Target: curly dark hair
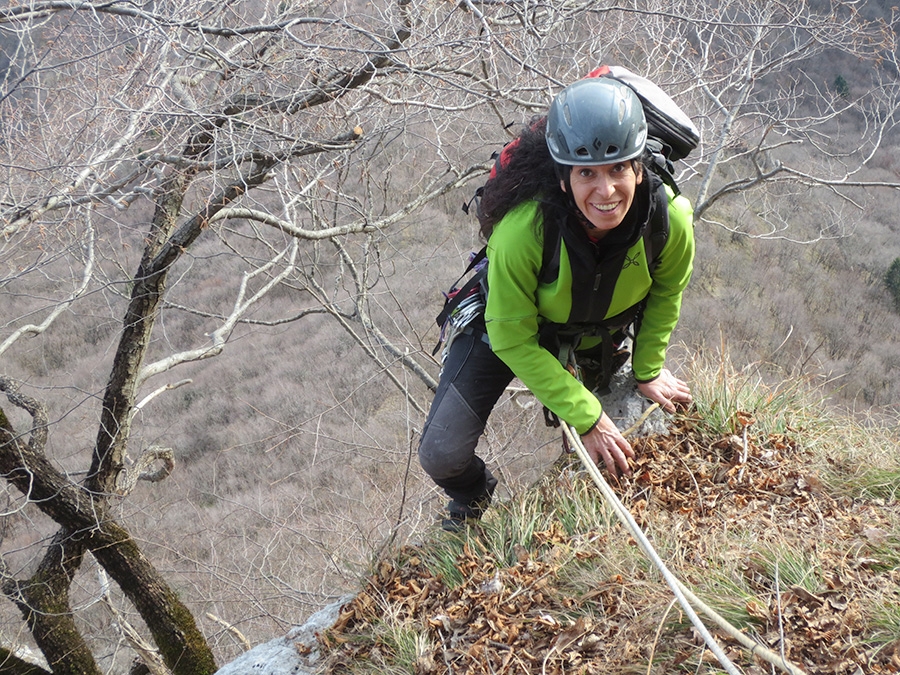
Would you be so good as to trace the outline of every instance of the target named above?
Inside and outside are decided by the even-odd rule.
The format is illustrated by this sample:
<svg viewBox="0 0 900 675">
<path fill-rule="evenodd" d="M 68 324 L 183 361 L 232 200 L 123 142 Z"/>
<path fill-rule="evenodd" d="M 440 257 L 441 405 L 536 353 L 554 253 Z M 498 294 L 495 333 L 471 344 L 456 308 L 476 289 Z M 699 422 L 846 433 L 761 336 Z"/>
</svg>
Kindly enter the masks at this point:
<svg viewBox="0 0 900 675">
<path fill-rule="evenodd" d="M 506 162 L 496 176 L 485 184 L 479 207 L 479 221 L 481 233 L 485 240 L 489 238 L 495 225 L 513 208 L 524 201 L 535 199 L 541 201 L 543 219 L 564 217 L 568 210 L 568 200 L 566 194 L 561 190 L 556 165 L 549 152 L 545 139 L 546 117 L 539 117 L 532 120 L 514 140 L 505 148 L 506 154 L 500 161 Z"/>
<path fill-rule="evenodd" d="M 570 192 L 561 189 L 561 181 L 569 185 L 567 172 L 572 168 L 557 164 L 550 154 L 545 137 L 546 117 L 536 117 L 505 147 L 500 159 L 501 168 L 496 175 L 485 183 L 478 208 L 478 217 L 481 234 L 485 241 L 489 239 L 494 227 L 514 207 L 527 200 L 537 200 L 540 204 L 542 219 L 534 225 L 539 235 L 541 223 L 556 221 L 561 227 L 573 213 L 577 218 L 581 215 Z M 641 174 L 650 156 L 648 147 L 640 158 L 630 160 L 635 174 Z M 647 189 L 646 180 L 644 186 L 637 194 L 642 195 Z M 640 197 L 645 202 L 647 197 Z"/>
</svg>

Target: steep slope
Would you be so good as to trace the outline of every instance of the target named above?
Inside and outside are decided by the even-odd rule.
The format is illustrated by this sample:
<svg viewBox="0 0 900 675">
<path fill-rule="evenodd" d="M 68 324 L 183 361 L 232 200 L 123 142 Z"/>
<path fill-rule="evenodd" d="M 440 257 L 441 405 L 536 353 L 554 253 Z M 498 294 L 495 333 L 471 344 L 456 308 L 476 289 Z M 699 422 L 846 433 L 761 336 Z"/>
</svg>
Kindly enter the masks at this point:
<svg viewBox="0 0 900 675">
<path fill-rule="evenodd" d="M 718 430 L 711 427 L 716 411 L 708 407 L 680 419 L 672 434 L 635 440 L 639 457 L 633 479 L 621 479 L 615 489 L 674 574 L 729 622 L 810 674 L 900 673 L 900 510 L 896 501 L 897 471 L 889 456 L 897 438 L 857 426 L 791 426 L 793 398 L 771 391 L 767 408 L 752 414 L 733 407 Z M 563 455 L 545 479 L 521 497 L 500 505 L 477 527 L 458 537 L 441 533 L 417 546 L 406 546 L 379 562 L 355 600 L 346 606 L 334 628 L 320 635 L 330 673 L 521 674 L 721 672 L 720 665 L 697 637 L 657 571 L 644 558 L 572 456 Z M 773 672 L 706 622 L 744 673 Z M 856 453 L 872 442 L 867 465 L 859 464 Z M 722 390 L 716 407 L 733 391 Z"/>
</svg>

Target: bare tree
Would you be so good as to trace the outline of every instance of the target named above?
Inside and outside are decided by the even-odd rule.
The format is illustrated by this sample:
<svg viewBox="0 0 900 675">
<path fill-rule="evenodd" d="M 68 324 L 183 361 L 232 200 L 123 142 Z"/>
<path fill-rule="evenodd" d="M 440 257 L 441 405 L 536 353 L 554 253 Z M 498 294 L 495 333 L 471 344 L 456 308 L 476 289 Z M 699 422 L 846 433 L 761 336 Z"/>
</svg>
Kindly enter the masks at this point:
<svg viewBox="0 0 900 675">
<path fill-rule="evenodd" d="M 82 636 L 70 596 L 72 580 L 90 553 L 135 607 L 170 672 L 197 674 L 215 671 L 214 655 L 186 604 L 142 551 L 117 509 L 141 476 L 158 480 L 169 472 L 175 451 L 155 447 L 129 460 L 135 417 L 154 398 L 184 384 L 166 376 L 232 348 L 239 329 L 285 327 L 315 316 L 334 319 L 400 392 L 413 417 L 423 415 L 436 370 L 409 295 L 398 292 L 391 276 L 403 262 L 402 232 L 428 208 L 443 209 L 445 198 L 487 171 L 490 152 L 509 135 L 509 127 L 543 111 L 555 91 L 602 60 L 622 63 L 659 81 L 700 123 L 705 143 L 681 170 L 682 185 L 705 218 L 734 196 L 783 197 L 794 189 L 822 188 L 853 204 L 865 167 L 893 125 L 896 106 L 892 35 L 883 22 L 863 20 L 852 3 L 726 3 L 711 10 L 693 3 L 660 3 L 660 7 L 603 7 L 594 2 L 462 2 L 458 4 L 300 2 L 203 4 L 181 0 L 100 3 L 42 0 L 0 10 L 5 65 L 0 93 L 0 259 L 2 388 L 13 407 L 0 418 L 0 463 L 4 477 L 18 492 L 5 519 L 42 512 L 55 529 L 45 535 L 41 559 L 2 566 L 4 594 L 18 607 L 52 672 L 102 672 L 90 643 Z M 97 358 L 106 375 L 100 383 L 79 381 L 61 352 L 74 340 L 67 331 L 109 336 L 111 359 Z M 67 412 L 83 405 L 97 410 L 88 454 L 71 449 L 52 458 L 47 440 Z M 813 66 L 829 50 L 876 64 L 866 85 L 836 93 Z M 771 229 L 746 228 L 751 234 L 792 236 L 783 208 L 771 207 Z M 171 320 L 196 320 L 196 330 L 176 337 L 169 329 Z M 835 120 L 848 115 L 861 133 L 840 134 Z M 61 386 L 87 394 L 67 400 L 53 396 Z M 101 311 L 103 319 L 82 324 L 67 319 Z M 301 309 L 270 303 L 287 293 Z M 28 337 L 45 345 L 37 365 Z M 31 387 L 42 389 L 46 402 L 25 393 Z M 161 472 L 142 473 L 152 462 L 163 462 Z M 815 236 L 831 233 L 827 222 Z"/>
</svg>

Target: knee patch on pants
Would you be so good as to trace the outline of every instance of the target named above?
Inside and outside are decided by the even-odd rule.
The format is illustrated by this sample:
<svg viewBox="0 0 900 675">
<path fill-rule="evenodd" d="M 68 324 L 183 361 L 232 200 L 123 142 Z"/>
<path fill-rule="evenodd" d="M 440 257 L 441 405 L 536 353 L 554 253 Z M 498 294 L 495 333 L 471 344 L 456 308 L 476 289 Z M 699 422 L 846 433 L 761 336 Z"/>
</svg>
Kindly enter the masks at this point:
<svg viewBox="0 0 900 675">
<path fill-rule="evenodd" d="M 438 481 L 456 477 L 464 473 L 471 464 L 475 456 L 475 449 L 485 425 L 459 393 L 455 385 L 451 385 L 447 389 L 437 407 L 432 413 L 421 438 L 418 453 L 421 466 L 434 480 Z"/>
</svg>

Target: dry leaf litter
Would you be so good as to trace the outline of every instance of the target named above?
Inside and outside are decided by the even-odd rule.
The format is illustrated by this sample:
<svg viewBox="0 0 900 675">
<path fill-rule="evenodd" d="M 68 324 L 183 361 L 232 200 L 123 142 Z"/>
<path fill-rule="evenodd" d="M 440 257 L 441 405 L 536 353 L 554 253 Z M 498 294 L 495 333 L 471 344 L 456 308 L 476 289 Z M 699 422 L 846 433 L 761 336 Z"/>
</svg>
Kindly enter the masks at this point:
<svg viewBox="0 0 900 675">
<path fill-rule="evenodd" d="M 684 584 L 696 591 L 721 558 L 740 556 L 736 565 L 751 599 L 722 593 L 754 622 L 742 629 L 810 674 L 875 675 L 900 672 L 900 644 L 872 642 L 871 608 L 893 602 L 900 623 L 900 541 L 896 525 L 897 505 L 831 497 L 789 435 L 778 435 L 754 442 L 735 435 L 707 439 L 686 420 L 669 434 L 635 439 L 636 459 L 633 478 L 621 481 L 614 489 L 653 541 L 653 532 L 677 533 L 678 550 L 658 552 Z M 514 564 L 502 564 L 479 548 L 475 529 L 455 563 L 464 583 L 452 587 L 429 571 L 422 548 L 406 547 L 392 560 L 383 560 L 355 599 L 345 607 L 335 627 L 319 636 L 329 673 L 384 672 L 396 658 L 396 645 L 385 637 L 385 625 L 410 626 L 421 635 L 414 662 L 401 671 L 424 675 L 606 675 L 720 672 L 713 656 L 701 643 L 659 574 L 647 565 L 596 579 L 591 591 L 575 593 L 559 569 L 575 556 L 584 575 L 603 568 L 606 547 L 635 545 L 621 526 L 581 534 L 579 544 L 558 524 L 534 534 L 528 548 L 517 547 Z M 815 583 L 791 582 L 789 569 L 773 570 L 771 564 L 733 541 L 779 546 L 788 557 L 815 553 L 820 565 Z M 735 663 L 749 675 L 778 672 L 734 643 L 703 618 Z M 539 489 L 566 489 L 565 482 L 579 479 L 570 468 L 545 479 Z"/>
</svg>

